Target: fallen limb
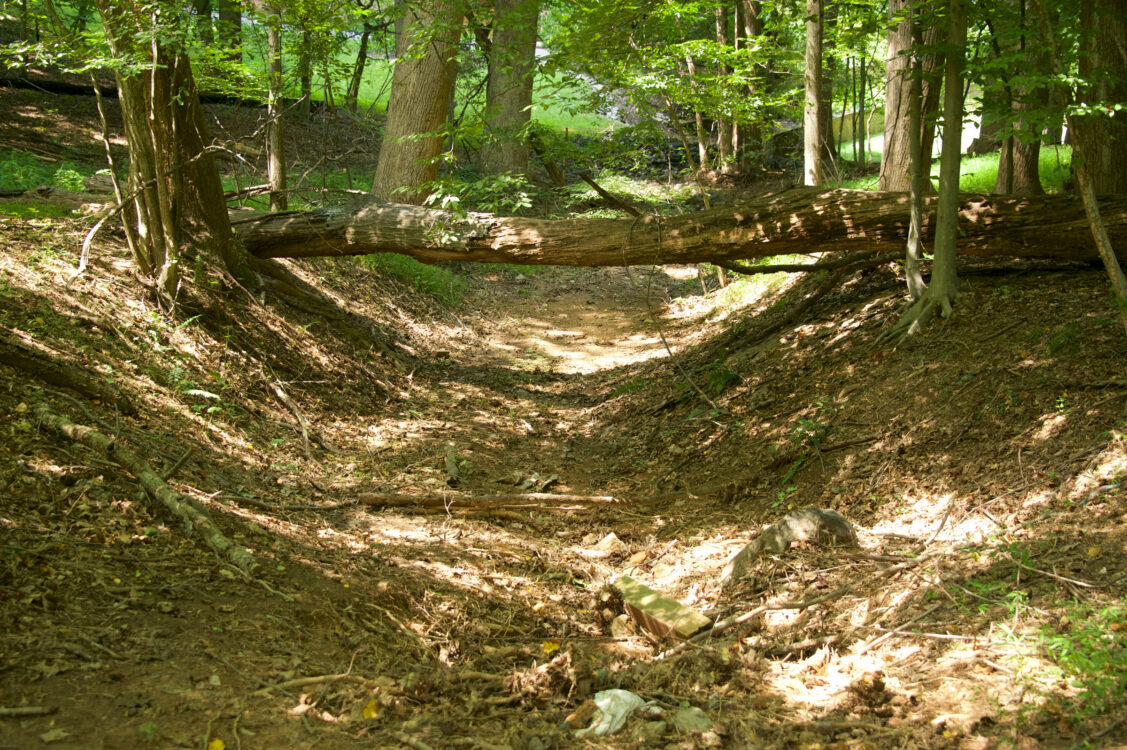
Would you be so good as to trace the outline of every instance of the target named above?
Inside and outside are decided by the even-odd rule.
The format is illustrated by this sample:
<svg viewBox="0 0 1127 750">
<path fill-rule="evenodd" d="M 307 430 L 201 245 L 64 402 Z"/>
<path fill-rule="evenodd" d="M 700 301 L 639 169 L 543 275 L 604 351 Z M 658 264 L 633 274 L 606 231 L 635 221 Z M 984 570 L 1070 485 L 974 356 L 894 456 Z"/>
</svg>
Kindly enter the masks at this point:
<svg viewBox="0 0 1127 750">
<path fill-rule="evenodd" d="M 421 261 L 497 262 L 530 265 L 608 266 L 732 261 L 793 253 L 903 251 L 909 227 L 908 197 L 902 193 L 796 187 L 736 204 L 678 216 L 550 220 L 472 213 L 465 216 L 423 207 L 384 203 L 369 199 L 306 211 L 284 212 L 233 220 L 232 227 L 249 253 L 261 258 L 336 256 L 391 252 L 409 255 Z M 1018 197 L 964 193 L 959 209 L 959 255 L 963 256 L 1051 258 L 1057 260 L 1086 260 L 1098 257 L 1082 204 L 1070 196 Z M 1100 202 L 1111 240 L 1127 255 L 1127 199 L 1119 195 Z M 933 238 L 934 228 L 927 223 L 920 234 L 925 242 Z"/>
<path fill-rule="evenodd" d="M 214 524 L 193 501 L 170 488 L 145 460 L 134 454 L 118 442 L 87 426 L 76 424 L 54 413 L 44 404 L 39 404 L 33 409 L 41 424 L 100 453 L 132 474 L 146 491 L 148 495 L 182 524 L 187 534 L 196 533 L 219 555 L 244 572 L 251 572 L 257 566 L 253 556 L 243 548 L 231 542 Z"/>
<path fill-rule="evenodd" d="M 70 389 L 116 406 L 121 413 L 131 415 L 136 413 L 135 407 L 123 394 L 87 370 L 70 364 L 62 354 L 12 329 L 0 328 L 0 359 L 6 364 L 53 385 Z"/>
<path fill-rule="evenodd" d="M 614 504 L 620 502 L 612 496 L 589 496 L 543 493 L 524 493 L 491 495 L 478 497 L 448 493 L 426 493 L 418 495 L 411 495 L 396 493 L 366 493 L 358 496 L 358 501 L 362 504 L 372 506 L 433 508 L 470 511 L 529 508 L 547 508 L 564 505 L 589 505 Z"/>
</svg>

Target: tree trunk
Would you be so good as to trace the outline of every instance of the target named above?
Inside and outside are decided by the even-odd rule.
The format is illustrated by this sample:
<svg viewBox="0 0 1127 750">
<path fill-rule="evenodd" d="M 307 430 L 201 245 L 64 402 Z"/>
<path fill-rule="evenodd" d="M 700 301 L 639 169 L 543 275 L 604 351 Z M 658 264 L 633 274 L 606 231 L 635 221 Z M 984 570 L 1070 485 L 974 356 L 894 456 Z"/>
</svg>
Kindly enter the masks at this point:
<svg viewBox="0 0 1127 750">
<path fill-rule="evenodd" d="M 960 0 L 947 0 L 948 27 L 944 82 L 943 133 L 932 272 L 927 291 L 921 301 L 938 307 L 943 317 L 949 316 L 957 293 L 956 258 L 959 230 L 959 180 L 963 123 L 963 80 L 967 26 L 967 19 Z M 921 325 L 926 323 L 926 316 L 918 320 Z"/>
<path fill-rule="evenodd" d="M 1077 127 L 1072 135 L 1075 143 L 1086 156 L 1088 172 L 1093 190 L 1098 194 L 1112 193 L 1119 194 L 1127 193 L 1127 112 L 1122 109 L 1122 103 L 1127 102 L 1127 52 L 1123 46 L 1127 35 L 1127 0 L 1083 0 L 1081 7 L 1081 29 L 1088 33 L 1082 33 L 1079 74 L 1089 85 L 1079 93 L 1079 101 L 1105 114 L 1071 118 Z M 1121 108 L 1107 115 L 1113 105 Z"/>
<path fill-rule="evenodd" d="M 740 151 L 741 169 L 750 170 L 756 165 L 762 163 L 763 153 L 763 139 L 762 128 L 758 120 L 740 123 Z M 762 36 L 764 32 L 763 12 L 760 0 L 741 0 L 741 11 L 742 29 L 745 39 L 750 40 Z M 757 83 L 748 83 L 747 93 L 750 100 L 757 98 Z M 745 49 L 752 46 L 750 42 L 745 42 Z"/>
<path fill-rule="evenodd" d="M 921 299 L 926 290 L 921 268 L 923 249 L 920 235 L 924 220 L 923 207 L 925 174 L 922 153 L 922 125 L 921 121 L 923 102 L 922 66 L 918 57 L 913 57 L 909 93 L 910 189 L 909 193 L 910 209 L 910 222 L 905 259 L 905 274 L 910 300 L 915 301 Z M 914 0 L 908 0 L 907 7 L 913 42 L 918 44 L 922 39 L 922 30 L 914 8 Z"/>
<path fill-rule="evenodd" d="M 889 30 L 887 41 L 885 115 L 884 138 L 878 186 L 882 190 L 907 191 L 909 186 L 908 92 L 911 83 L 905 74 L 910 64 L 911 32 L 907 21 L 901 21 Z M 923 96 L 924 106 L 921 119 L 923 130 L 922 141 L 922 155 L 924 166 L 931 166 L 933 124 L 938 106 L 940 87 L 937 74 L 943 60 L 941 55 L 928 54 L 923 57 Z M 935 49 L 942 40 L 943 30 L 932 27 L 924 30 L 924 44 Z M 890 18 L 900 17 L 907 0 L 890 0 L 889 7 Z M 929 4 L 923 4 L 916 15 L 922 15 L 928 10 Z"/>
<path fill-rule="evenodd" d="M 606 266 L 709 262 L 800 253 L 843 251 L 903 251 L 909 228 L 909 203 L 907 193 L 820 189 L 797 187 L 736 205 L 672 217 L 544 220 L 472 214 L 466 217 L 415 206 L 375 202 L 272 215 L 234 221 L 235 231 L 249 252 L 259 257 L 319 257 L 392 252 L 410 255 L 424 262 L 456 261 L 497 262 L 527 265 Z M 1086 261 L 1097 257 L 1082 204 L 1072 196 L 1021 198 L 966 194 L 959 197 L 960 253 L 966 255 Z M 1127 250 L 1127 196 L 1101 204 L 1111 239 Z M 933 239 L 934 221 L 927 219 L 938 200 L 932 195 L 924 201 L 923 241 Z"/>
<path fill-rule="evenodd" d="M 276 10 L 263 5 L 259 8 L 266 14 L 267 34 L 268 96 L 267 107 L 266 144 L 268 181 L 270 185 L 270 206 L 273 211 L 286 210 L 288 203 L 286 192 L 287 187 L 285 161 L 283 111 L 283 79 L 280 16 Z"/>
<path fill-rule="evenodd" d="M 824 121 L 821 114 L 822 106 L 821 86 L 822 78 L 822 52 L 823 0 L 806 0 L 806 36 L 805 59 L 804 158 L 804 184 L 808 186 L 820 186 L 823 180 L 822 159 L 822 144 L 821 129 Z"/>
<path fill-rule="evenodd" d="M 355 111 L 357 107 L 359 92 L 365 70 L 370 40 L 373 29 L 369 24 L 365 22 L 360 40 L 359 47 L 351 78 L 345 96 L 345 103 L 348 108 Z"/>
<path fill-rule="evenodd" d="M 212 22 L 212 4 L 211 0 L 192 0 L 192 7 L 197 19 L 197 26 L 200 39 L 204 45 L 209 46 L 214 45 L 214 36 Z"/>
<path fill-rule="evenodd" d="M 303 30 L 298 62 L 298 73 L 300 88 L 299 112 L 304 116 L 308 117 L 311 113 L 312 107 L 312 34 L 307 30 Z"/>
<path fill-rule="evenodd" d="M 530 150 L 527 131 L 531 118 L 532 93 L 536 60 L 537 27 L 541 0 L 498 0 L 495 4 L 493 37 L 490 49 L 486 96 L 485 126 L 489 137 L 483 147 L 481 159 L 483 169 L 488 175 L 508 172 L 527 174 Z"/>
<path fill-rule="evenodd" d="M 419 204 L 428 196 L 424 186 L 437 177 L 439 156 L 443 144 L 442 127 L 446 121 L 449 93 L 453 82 L 461 15 L 454 0 L 426 0 L 416 5 L 398 21 L 397 54 L 388 116 L 371 193 L 379 197 Z"/>
<path fill-rule="evenodd" d="M 703 114 L 695 101 L 693 109 L 697 142 L 698 158 L 701 169 L 707 169 L 708 162 L 707 141 L 707 133 L 704 123 Z M 699 90 L 699 85 L 697 81 L 695 62 L 691 54 L 686 54 L 685 58 L 691 90 L 696 94 Z M 689 159 L 691 169 L 691 153 Z"/>
<path fill-rule="evenodd" d="M 130 158 L 129 177 L 132 210 L 127 219 L 135 224 L 134 260 L 142 274 L 155 278 L 157 288 L 167 301 L 174 300 L 181 280 L 180 259 L 183 244 L 189 242 L 204 256 L 213 253 L 238 279 L 252 279 L 244 252 L 236 245 L 226 211 L 222 187 L 214 160 L 206 148 L 210 141 L 186 50 L 165 46 L 165 39 L 154 35 L 155 23 L 147 8 L 128 0 L 98 0 L 97 5 L 112 53 L 132 64 L 115 72 Z"/>
</svg>

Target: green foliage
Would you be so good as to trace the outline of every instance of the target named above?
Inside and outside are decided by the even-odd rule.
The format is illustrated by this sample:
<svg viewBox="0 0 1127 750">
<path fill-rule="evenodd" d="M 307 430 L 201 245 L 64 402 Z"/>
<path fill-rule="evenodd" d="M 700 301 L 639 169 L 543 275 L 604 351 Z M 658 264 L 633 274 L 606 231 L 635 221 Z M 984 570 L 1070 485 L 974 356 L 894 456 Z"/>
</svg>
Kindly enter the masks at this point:
<svg viewBox="0 0 1127 750">
<path fill-rule="evenodd" d="M 41 186 L 53 187 L 77 192 L 83 190 L 83 178 L 92 174 L 73 163 L 64 161 L 57 164 L 53 164 L 31 154 L 19 151 L 9 150 L 0 153 L 0 187 L 8 189 L 31 189 Z"/>
<path fill-rule="evenodd" d="M 391 253 L 362 256 L 361 263 L 376 272 L 396 279 L 435 299 L 448 306 L 455 306 L 461 301 L 468 287 L 467 281 L 461 276 L 443 267 L 424 264 L 409 256 Z"/>
<path fill-rule="evenodd" d="M 1077 697 L 1066 701 L 1060 700 L 1060 709 L 1079 719 L 1102 714 L 1123 713 L 1127 696 L 1127 600 L 1102 607 L 1081 603 L 1073 605 L 1067 613 L 1059 631 L 1046 627 L 1042 632 L 1042 647 L 1067 676 L 1073 679 L 1083 692 Z"/>
</svg>

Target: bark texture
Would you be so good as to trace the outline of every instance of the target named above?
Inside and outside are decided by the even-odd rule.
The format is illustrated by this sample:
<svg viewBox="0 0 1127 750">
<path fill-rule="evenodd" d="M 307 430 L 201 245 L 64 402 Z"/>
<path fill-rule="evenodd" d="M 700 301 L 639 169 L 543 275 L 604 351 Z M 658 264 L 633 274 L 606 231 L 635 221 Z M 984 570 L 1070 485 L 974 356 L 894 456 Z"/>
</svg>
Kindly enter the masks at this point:
<svg viewBox="0 0 1127 750">
<path fill-rule="evenodd" d="M 1081 28 L 1090 32 L 1081 36 L 1080 75 L 1084 80 L 1095 82 L 1079 93 L 1079 100 L 1106 111 L 1109 104 L 1127 102 L 1127 0 L 1083 0 L 1081 15 Z M 1085 154 L 1092 188 L 1097 194 L 1114 193 L 1127 193 L 1127 112 L 1120 110 L 1113 115 L 1091 116 L 1074 118 L 1073 138 Z"/>
<path fill-rule="evenodd" d="M 822 56 L 823 0 L 806 0 L 806 37 L 804 82 L 805 86 L 804 129 L 804 184 L 808 186 L 820 186 L 823 180 L 822 161 L 822 129 L 823 125 L 821 85 L 822 81 Z"/>
<path fill-rule="evenodd" d="M 443 135 L 439 132 L 447 117 L 449 98 L 454 79 L 460 15 L 453 0 L 427 0 L 416 5 L 397 23 L 397 56 L 387 122 L 371 193 L 381 198 L 420 204 L 426 195 L 421 186 L 436 179 L 438 167 L 437 160 L 443 146 Z"/>
<path fill-rule="evenodd" d="M 888 31 L 886 70 L 885 126 L 879 185 L 880 190 L 905 191 L 909 189 L 909 171 L 910 153 L 908 133 L 909 119 L 910 82 L 907 74 L 911 66 L 909 51 L 912 39 L 910 23 L 903 19 Z M 939 101 L 940 85 L 937 74 L 943 62 L 943 57 L 933 54 L 926 54 L 921 61 L 924 79 L 923 87 L 922 138 L 923 163 L 930 166 L 933 141 L 933 125 Z M 924 44 L 933 49 L 937 48 L 944 34 L 943 29 L 927 28 L 923 35 Z M 908 0 L 890 0 L 889 9 L 890 17 L 902 17 Z M 926 3 L 917 6 L 918 15 L 923 15 Z"/>
<path fill-rule="evenodd" d="M 464 217 L 433 209 L 374 201 L 301 212 L 278 213 L 234 222 L 235 230 L 247 250 L 258 257 L 317 257 L 392 252 L 410 255 L 422 261 L 501 262 L 528 265 L 607 266 L 703 262 L 765 257 L 783 254 L 838 251 L 904 251 L 910 221 L 908 194 L 796 187 L 739 204 L 674 217 L 544 220 L 474 214 Z M 1082 202 L 1071 196 L 1015 198 L 965 193 L 959 197 L 959 253 L 980 256 L 1089 260 L 1097 258 Z M 1112 240 L 1127 250 L 1127 197 L 1103 200 L 1101 207 Z M 920 231 L 924 242 L 934 239 L 934 222 L 926 219 Z M 936 196 L 925 199 L 925 217 L 934 212 Z"/>
<path fill-rule="evenodd" d="M 486 90 L 486 127 L 491 139 L 483 146 L 481 159 L 484 171 L 491 174 L 510 172 L 525 174 L 528 170 L 530 148 L 526 132 L 531 119 L 532 94 L 540 0 L 498 0 L 495 5 L 493 37 L 490 45 L 489 66 Z"/>
</svg>

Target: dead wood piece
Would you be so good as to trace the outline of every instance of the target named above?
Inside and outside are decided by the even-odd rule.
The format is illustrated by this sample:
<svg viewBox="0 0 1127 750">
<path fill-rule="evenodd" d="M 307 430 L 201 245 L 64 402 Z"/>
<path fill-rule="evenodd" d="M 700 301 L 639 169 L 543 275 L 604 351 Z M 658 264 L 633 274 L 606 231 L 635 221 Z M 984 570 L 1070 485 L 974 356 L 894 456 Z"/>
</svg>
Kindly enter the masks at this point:
<svg viewBox="0 0 1127 750">
<path fill-rule="evenodd" d="M 0 706 L 0 717 L 7 718 L 23 717 L 46 716 L 54 713 L 57 709 L 53 707 L 29 706 L 24 706 L 8 707 Z"/>
<path fill-rule="evenodd" d="M 910 221 L 907 196 L 903 193 L 795 187 L 732 205 L 670 217 L 548 220 L 472 213 L 466 216 L 424 207 L 359 201 L 349 205 L 273 214 L 235 222 L 233 227 L 249 252 L 259 258 L 331 256 L 397 252 L 425 261 L 499 262 L 532 265 L 609 266 L 729 261 L 815 251 L 842 252 L 903 251 Z M 961 194 L 959 256 L 1047 258 L 1064 262 L 1098 258 L 1082 204 L 1070 196 L 1019 197 Z M 1100 205 L 1114 245 L 1127 247 L 1127 196 L 1113 196 Z M 923 227 L 922 238 L 926 243 L 934 237 L 934 220 Z"/>
<path fill-rule="evenodd" d="M 252 572 L 257 565 L 252 555 L 246 550 L 230 541 L 192 500 L 171 489 L 146 461 L 133 453 L 118 442 L 89 427 L 76 424 L 50 411 L 46 405 L 40 404 L 33 409 L 41 424 L 96 451 L 128 471 L 138 480 L 149 496 L 181 522 L 187 533 L 195 532 L 200 535 L 215 552 L 244 572 Z"/>
<path fill-rule="evenodd" d="M 623 211 L 634 217 L 640 218 L 644 215 L 636 208 L 610 193 L 600 186 L 587 172 L 581 171 L 577 175 L 592 188 L 602 199 L 613 207 Z"/>
<path fill-rule="evenodd" d="M 138 412 L 131 402 L 115 388 L 107 384 L 93 373 L 68 363 L 62 354 L 11 329 L 0 328 L 0 361 L 53 385 L 70 389 L 113 405 L 123 414 L 133 415 Z"/>
<path fill-rule="evenodd" d="M 921 613 L 893 630 L 889 630 L 879 637 L 865 644 L 855 652 L 855 656 L 860 656 L 898 634 L 905 633 L 907 628 L 926 617 L 938 609 L 941 606 L 937 604 Z"/>
<path fill-rule="evenodd" d="M 283 388 L 281 381 L 276 378 L 270 385 L 273 391 L 278 398 L 294 415 L 298 422 L 303 439 L 303 447 L 306 455 L 310 462 L 317 463 L 316 459 L 313 457 L 310 445 L 310 430 L 304 416 L 300 410 Z"/>
<path fill-rule="evenodd" d="M 592 496 L 540 493 L 501 494 L 475 497 L 450 493 L 425 493 L 417 495 L 394 493 L 363 493 L 356 498 L 362 504 L 372 506 L 436 508 L 455 510 L 487 510 L 533 508 L 550 509 L 554 506 L 614 504 L 618 502 L 613 496 Z"/>
<path fill-rule="evenodd" d="M 264 695 L 274 690 L 284 690 L 346 681 L 367 684 L 369 681 L 359 675 L 348 673 L 323 675 L 292 679 L 281 683 L 263 688 L 255 692 L 254 695 Z"/>
</svg>

